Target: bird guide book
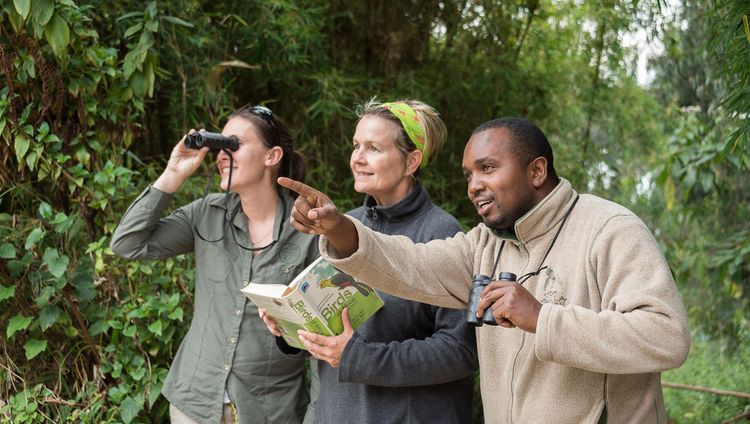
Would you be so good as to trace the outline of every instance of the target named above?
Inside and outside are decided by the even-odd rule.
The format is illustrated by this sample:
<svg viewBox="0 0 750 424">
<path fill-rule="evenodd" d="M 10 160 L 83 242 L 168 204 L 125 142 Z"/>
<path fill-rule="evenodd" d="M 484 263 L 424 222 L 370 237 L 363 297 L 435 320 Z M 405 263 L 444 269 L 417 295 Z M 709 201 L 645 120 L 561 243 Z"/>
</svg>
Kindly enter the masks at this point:
<svg viewBox="0 0 750 424">
<path fill-rule="evenodd" d="M 299 274 L 289 285 L 273 284 L 251 283 L 241 290 L 259 308 L 266 309 L 268 314 L 273 318 L 288 345 L 301 349 L 305 349 L 297 335 L 297 330 L 302 329 L 315 333 L 330 336 L 341 334 L 343 330 L 341 315 L 343 308 L 348 308 L 350 321 L 355 330 L 384 305 L 379 295 L 369 286 L 342 272 L 320 257 Z"/>
</svg>

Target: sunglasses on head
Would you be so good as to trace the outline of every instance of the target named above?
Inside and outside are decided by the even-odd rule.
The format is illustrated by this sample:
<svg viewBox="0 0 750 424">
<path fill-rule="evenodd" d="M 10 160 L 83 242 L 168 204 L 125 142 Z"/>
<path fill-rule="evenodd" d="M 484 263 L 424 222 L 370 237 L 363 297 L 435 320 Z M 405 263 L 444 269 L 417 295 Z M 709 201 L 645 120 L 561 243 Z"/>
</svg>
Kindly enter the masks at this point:
<svg viewBox="0 0 750 424">
<path fill-rule="evenodd" d="M 277 146 L 281 146 L 280 132 L 276 124 L 273 113 L 268 107 L 260 105 L 247 105 L 243 108 L 250 113 L 262 119 L 269 125 L 273 128 L 275 135 L 275 139 L 272 145 Z"/>
</svg>

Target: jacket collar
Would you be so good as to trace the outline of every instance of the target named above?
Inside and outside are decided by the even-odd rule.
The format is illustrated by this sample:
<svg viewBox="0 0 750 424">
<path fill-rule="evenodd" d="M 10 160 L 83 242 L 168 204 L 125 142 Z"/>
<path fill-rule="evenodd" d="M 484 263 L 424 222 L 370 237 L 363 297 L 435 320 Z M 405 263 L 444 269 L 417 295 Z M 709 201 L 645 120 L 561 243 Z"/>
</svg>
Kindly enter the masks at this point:
<svg viewBox="0 0 750 424">
<path fill-rule="evenodd" d="M 431 200 L 427 192 L 417 180 L 410 192 L 403 198 L 394 204 L 386 206 L 378 206 L 373 196 L 367 195 L 364 202 L 364 206 L 367 218 L 372 219 L 375 214 L 391 222 L 398 222 L 407 218 L 431 204 Z"/>
<path fill-rule="evenodd" d="M 229 195 L 228 205 L 225 197 L 227 193 L 222 193 L 221 195 L 212 197 L 209 203 L 211 207 L 217 207 L 223 210 L 223 214 L 228 213 L 232 219 L 233 225 L 242 230 L 246 235 L 248 232 L 248 225 L 247 220 L 241 210 L 240 199 L 237 193 L 232 192 Z M 280 189 L 277 192 L 279 196 L 279 200 L 276 211 L 273 234 L 274 234 L 274 240 L 279 240 L 284 223 L 292 209 L 294 200 L 286 190 Z"/>
<path fill-rule="evenodd" d="M 539 237 L 556 228 L 556 227 L 563 218 L 575 199 L 577 194 L 569 182 L 565 178 L 560 178 L 558 185 L 543 199 L 529 211 L 515 222 L 513 235 L 510 231 L 493 230 L 493 233 L 498 237 L 506 239 L 517 240 L 521 243 L 525 244 Z"/>
</svg>

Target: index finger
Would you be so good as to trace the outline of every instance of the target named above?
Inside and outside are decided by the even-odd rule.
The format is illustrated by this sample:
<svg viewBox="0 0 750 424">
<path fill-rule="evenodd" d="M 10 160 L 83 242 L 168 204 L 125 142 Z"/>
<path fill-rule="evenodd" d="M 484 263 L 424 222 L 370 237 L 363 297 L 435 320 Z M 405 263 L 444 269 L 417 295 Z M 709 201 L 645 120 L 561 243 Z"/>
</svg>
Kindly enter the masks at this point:
<svg viewBox="0 0 750 424">
<path fill-rule="evenodd" d="M 285 177 L 280 177 L 276 180 L 278 184 L 295 192 L 302 196 L 306 197 L 312 195 L 318 195 L 319 191 L 301 182 Z"/>
</svg>

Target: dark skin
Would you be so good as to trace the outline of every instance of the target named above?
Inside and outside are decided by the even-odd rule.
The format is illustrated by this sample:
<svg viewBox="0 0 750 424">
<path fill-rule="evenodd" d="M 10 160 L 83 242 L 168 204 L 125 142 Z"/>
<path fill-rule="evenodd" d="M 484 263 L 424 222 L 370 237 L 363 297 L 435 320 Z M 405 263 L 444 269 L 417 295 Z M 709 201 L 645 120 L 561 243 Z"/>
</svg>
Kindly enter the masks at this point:
<svg viewBox="0 0 750 424">
<path fill-rule="evenodd" d="M 553 190 L 556 184 L 547 176 L 547 158 L 538 157 L 525 164 L 511 149 L 513 142 L 509 132 L 503 128 L 486 130 L 473 135 L 466 145 L 462 167 L 467 181 L 467 194 L 488 226 L 498 229 L 511 229 L 517 220 L 530 210 Z M 303 183 L 286 178 L 278 178 L 279 185 L 291 189 L 299 194 L 290 218 L 292 225 L 303 233 L 324 235 L 340 257 L 348 257 L 358 249 L 359 240 L 356 228 L 352 222 L 337 210 L 334 204 L 326 195 Z M 481 318 L 486 308 L 491 308 L 495 319 L 499 325 L 508 328 L 516 327 L 531 333 L 536 332 L 538 317 L 542 304 L 526 289 L 516 282 L 492 281 L 484 290 L 476 313 Z"/>
</svg>

